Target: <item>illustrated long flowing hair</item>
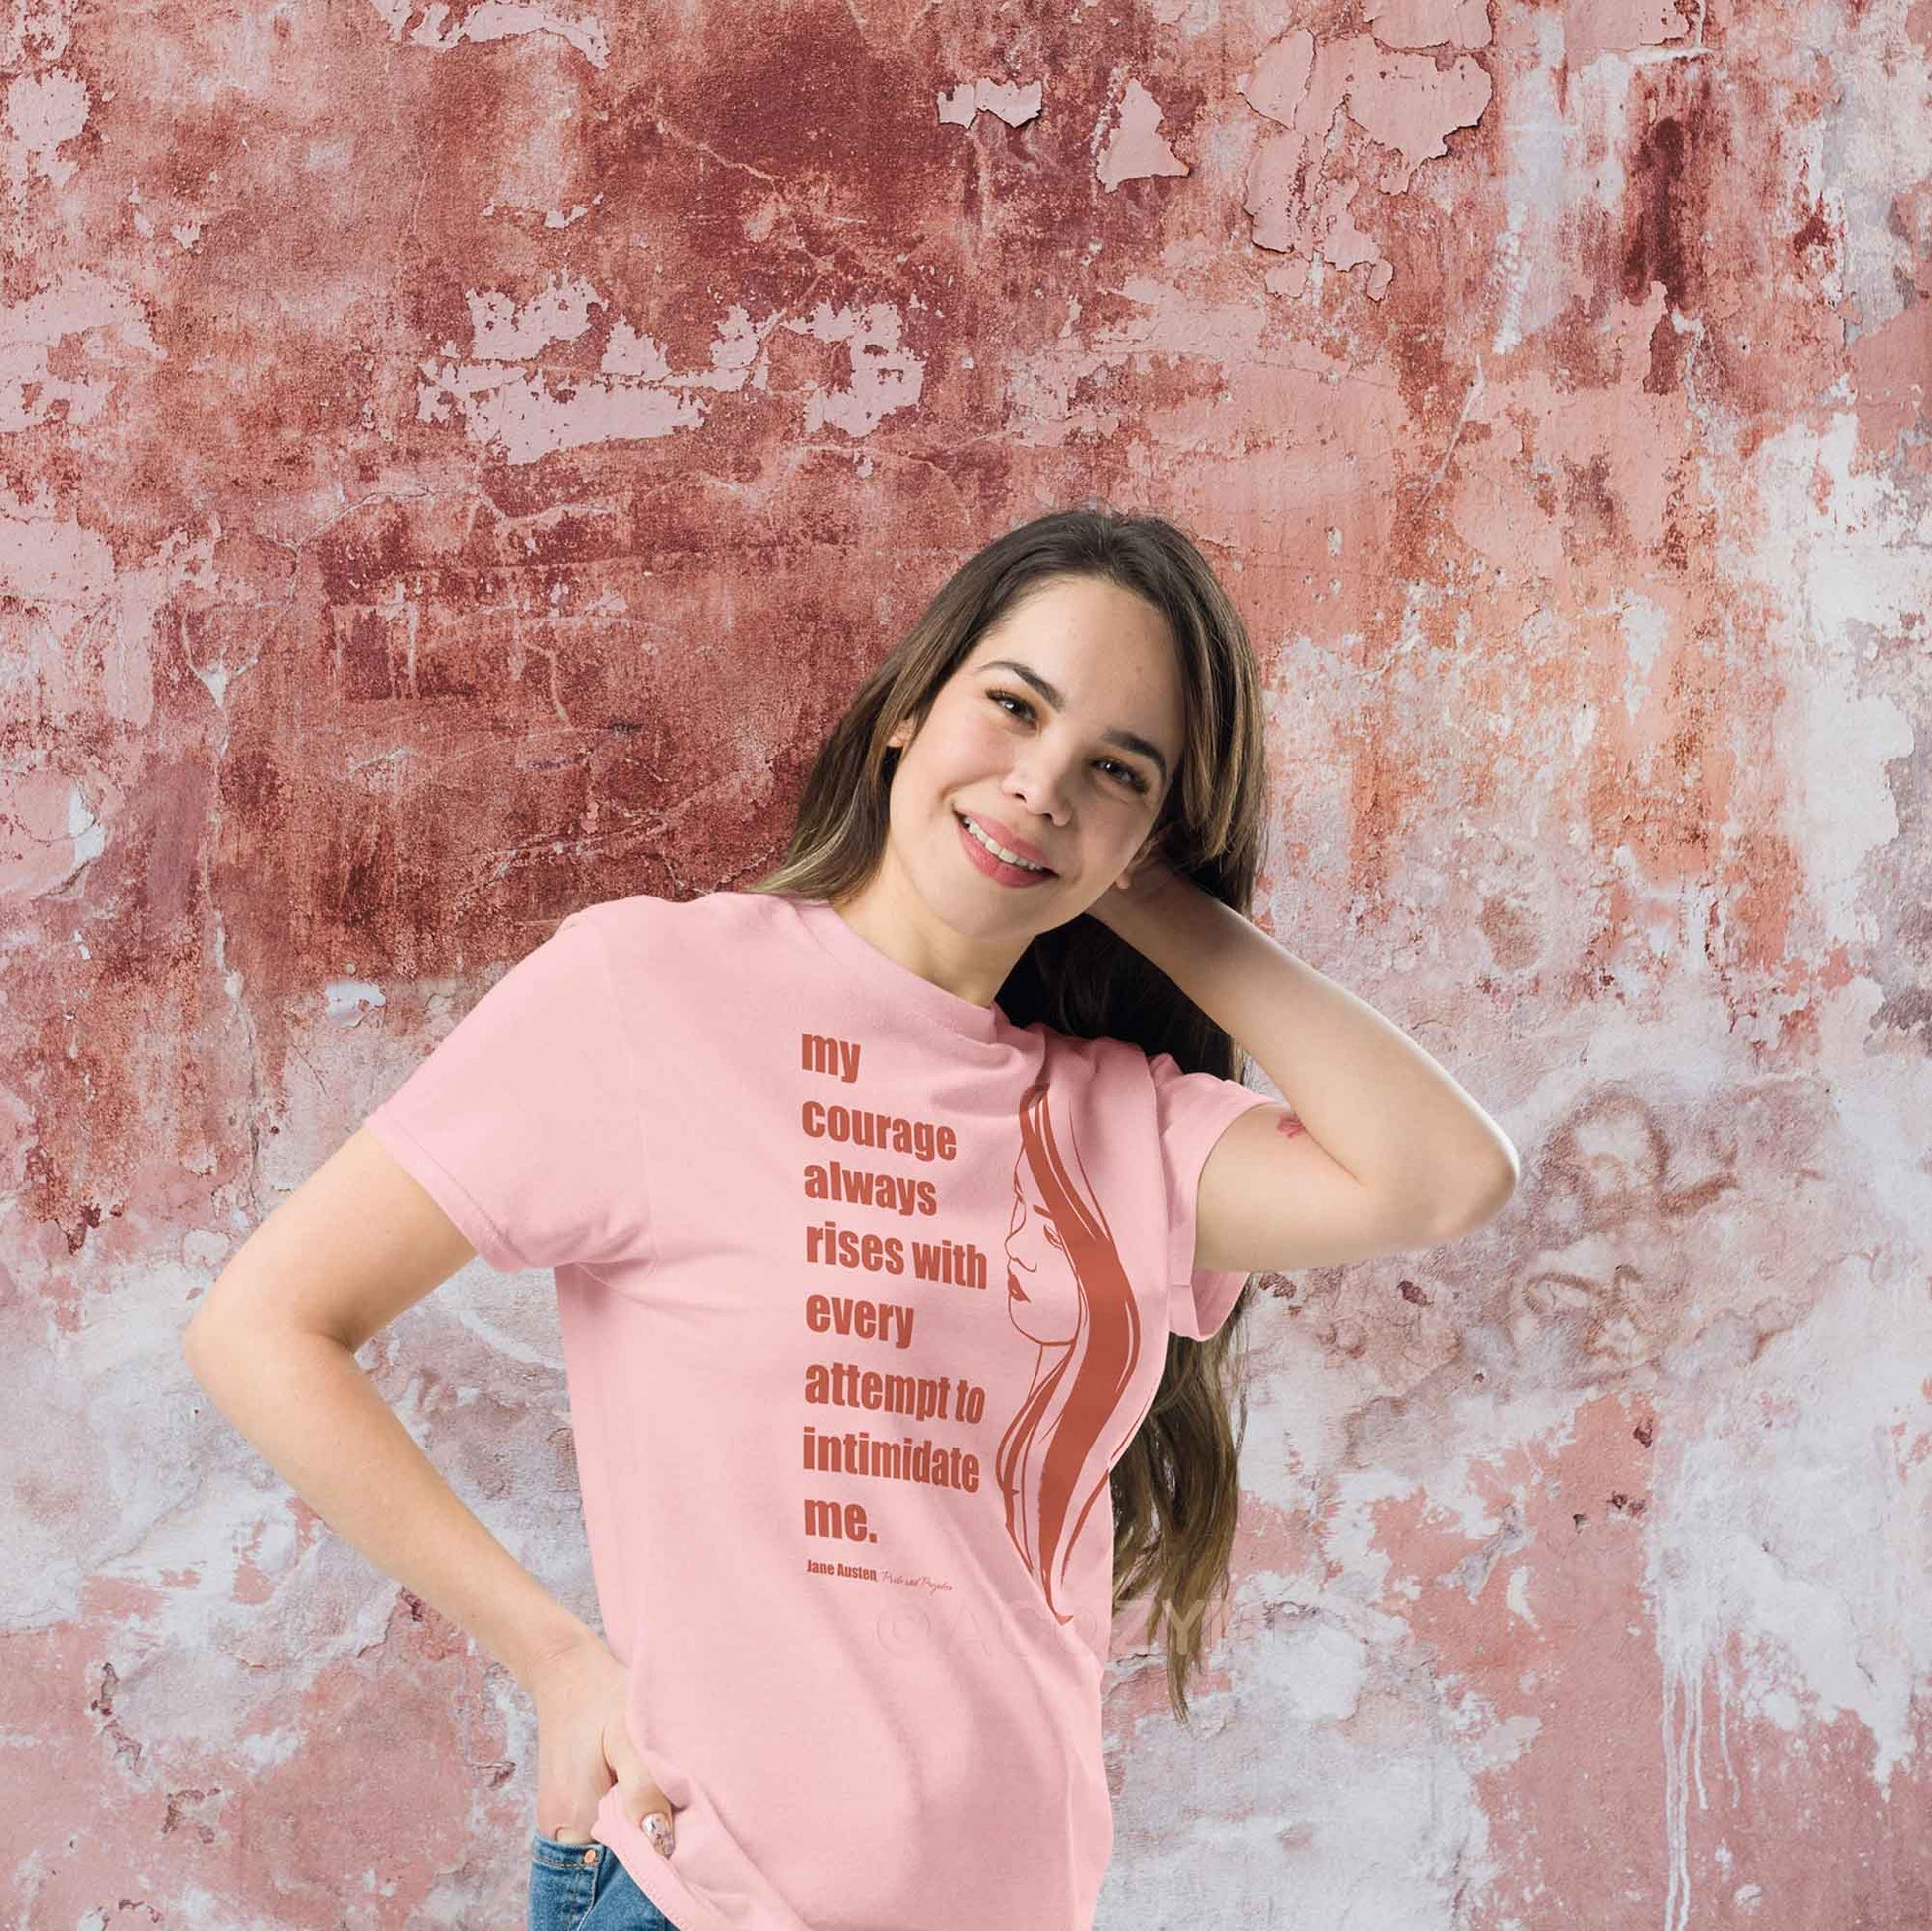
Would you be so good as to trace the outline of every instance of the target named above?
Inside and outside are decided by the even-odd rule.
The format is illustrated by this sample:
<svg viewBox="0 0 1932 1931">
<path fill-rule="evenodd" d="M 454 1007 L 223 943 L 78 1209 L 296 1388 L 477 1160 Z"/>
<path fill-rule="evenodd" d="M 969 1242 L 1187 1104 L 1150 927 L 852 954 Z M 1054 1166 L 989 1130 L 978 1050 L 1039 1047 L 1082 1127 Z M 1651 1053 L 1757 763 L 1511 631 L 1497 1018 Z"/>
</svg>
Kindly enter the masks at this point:
<svg viewBox="0 0 1932 1931">
<path fill-rule="evenodd" d="M 899 752 L 885 742 L 904 719 L 921 722 L 937 693 L 1016 599 L 1048 580 L 1086 577 L 1136 592 L 1165 617 L 1182 679 L 1185 722 L 1179 763 L 1161 810 L 1161 857 L 1244 916 L 1250 910 L 1262 842 L 1266 799 L 1261 678 L 1245 623 L 1195 543 L 1170 521 L 1088 503 L 1042 515 L 1010 530 L 961 562 L 832 723 L 803 783 L 794 830 L 779 866 L 743 888 L 838 902 L 870 883 L 886 850 L 891 786 Z M 1247 1416 L 1237 1353 L 1250 1295 L 1245 1284 L 1224 1326 L 1207 1343 L 1169 1334 L 1163 1378 L 1149 1414 L 1110 1476 L 1114 1518 L 1114 1610 L 1147 1596 L 1146 1639 L 1162 1633 L 1171 1706 L 1186 1722 L 1186 1680 L 1204 1657 L 1207 1614 L 1225 1591 L 1238 1511 L 1238 1450 Z M 1036 1019 L 1073 1037 L 1114 1036 L 1173 1056 L 1181 1068 L 1241 1078 L 1236 1042 L 1142 955 L 1093 918 L 1076 918 L 1035 937 L 997 996 L 1010 1021 L 1022 1029 Z"/>
<path fill-rule="evenodd" d="M 1075 1146 L 1063 1145 L 1050 1117 L 1050 1070 L 1045 1066 L 1020 1102 L 1021 1156 L 1044 1204 L 1075 1284 L 1076 1323 L 1063 1349 L 1041 1348 L 1055 1357 L 1036 1378 L 1001 1440 L 995 1469 L 1005 1497 L 1009 1534 L 1038 1579 L 1050 1610 L 1062 1624 L 1073 1617 L 1060 1606 L 1071 1555 L 1106 1478 L 1087 1474 L 1109 1423 L 1126 1395 L 1139 1363 L 1141 1321 L 1133 1291 L 1096 1194 L 1085 1178 Z M 1047 1430 L 1045 1452 L 1035 1475 L 1034 1448 Z"/>
</svg>

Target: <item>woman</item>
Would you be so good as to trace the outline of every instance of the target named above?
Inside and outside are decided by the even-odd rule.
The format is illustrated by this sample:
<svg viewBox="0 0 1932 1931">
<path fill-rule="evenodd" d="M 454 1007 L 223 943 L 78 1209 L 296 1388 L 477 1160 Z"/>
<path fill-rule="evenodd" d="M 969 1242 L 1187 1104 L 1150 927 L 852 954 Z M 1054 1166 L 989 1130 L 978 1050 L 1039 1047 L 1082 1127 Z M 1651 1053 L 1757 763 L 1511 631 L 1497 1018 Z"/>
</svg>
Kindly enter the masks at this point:
<svg viewBox="0 0 1932 1931">
<path fill-rule="evenodd" d="M 1210 1604 L 1225 1589 L 1238 1491 L 1229 1349 L 1249 1271 L 1341 1263 L 1457 1239 L 1497 1211 L 1517 1181 L 1514 1149 L 1451 1077 L 1388 1022 L 1247 921 L 1264 809 L 1260 682 L 1242 621 L 1195 546 L 1166 521 L 1083 508 L 1030 521 L 967 561 L 853 700 L 816 758 L 784 863 L 754 887 L 677 902 L 636 895 L 577 911 L 501 980 L 232 1261 L 189 1330 L 190 1364 L 230 1418 L 337 1530 L 502 1659 L 535 1700 L 539 1756 L 530 1893 L 532 1931 L 821 1931 L 889 1923 L 905 1931 L 1085 1931 L 1112 1846 L 1099 1718 L 1112 1614 L 1144 1597 L 1179 1717 Z M 584 1508 L 605 1639 L 559 1607 L 451 1493 L 354 1364 L 354 1349 L 476 1252 L 500 1269 L 554 1268 Z M 1285 1096 L 1281 1105 L 1237 1080 L 1237 1040 Z"/>
</svg>

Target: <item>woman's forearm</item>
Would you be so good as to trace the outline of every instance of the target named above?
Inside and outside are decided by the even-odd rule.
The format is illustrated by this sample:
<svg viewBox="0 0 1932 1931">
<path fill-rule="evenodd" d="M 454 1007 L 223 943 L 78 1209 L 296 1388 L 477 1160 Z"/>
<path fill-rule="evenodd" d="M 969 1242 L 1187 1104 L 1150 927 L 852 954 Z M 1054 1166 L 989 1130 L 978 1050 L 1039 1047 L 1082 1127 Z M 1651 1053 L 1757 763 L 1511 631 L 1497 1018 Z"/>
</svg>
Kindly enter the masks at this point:
<svg viewBox="0 0 1932 1931">
<path fill-rule="evenodd" d="M 228 1420 L 329 1526 L 386 1573 L 478 1640 L 528 1690 L 542 1664 L 591 1631 L 553 1599 L 454 1493 L 347 1348 L 333 1338 L 289 1325 L 229 1332 L 218 1325 L 191 1331 L 183 1350 L 192 1372 Z"/>
</svg>

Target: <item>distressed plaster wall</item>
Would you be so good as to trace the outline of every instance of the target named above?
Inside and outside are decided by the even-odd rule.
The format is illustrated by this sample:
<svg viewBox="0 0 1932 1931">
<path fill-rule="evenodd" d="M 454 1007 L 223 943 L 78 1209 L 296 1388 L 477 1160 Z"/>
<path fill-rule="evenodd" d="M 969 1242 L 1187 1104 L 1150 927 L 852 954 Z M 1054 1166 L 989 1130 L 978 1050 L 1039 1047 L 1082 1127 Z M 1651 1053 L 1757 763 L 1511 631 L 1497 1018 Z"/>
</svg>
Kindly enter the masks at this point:
<svg viewBox="0 0 1932 1931">
<path fill-rule="evenodd" d="M 322 6 L 14 0 L 0 15 L 0 592 L 4 592 L 5 1626 L 0 1916 L 27 1927 L 516 1925 L 533 1796 L 532 1715 L 500 1670 L 333 1536 L 211 1413 L 175 1351 L 180 1325 L 232 1250 L 497 973 L 584 901 L 737 884 L 773 860 L 805 761 L 844 699 L 949 568 L 1003 526 L 1088 492 L 1169 512 L 1199 534 L 1246 610 L 1266 665 L 1277 813 L 1261 921 L 1415 1034 L 1506 1124 L 1527 1164 L 1510 1211 L 1455 1249 L 1264 1283 L 1236 1596 L 1190 1735 L 1124 1627 L 1107 1712 L 1119 1835 L 1102 1927 L 1804 1927 L 1919 1931 L 1932 1922 L 1927 1714 L 1932 1387 L 1925 781 L 1932 0 L 1675 10 L 1668 0 L 1033 7 L 356 0 Z M 578 1611 L 593 1614 L 547 1284 L 472 1269 L 364 1350 L 381 1386 L 468 1501 Z"/>
</svg>

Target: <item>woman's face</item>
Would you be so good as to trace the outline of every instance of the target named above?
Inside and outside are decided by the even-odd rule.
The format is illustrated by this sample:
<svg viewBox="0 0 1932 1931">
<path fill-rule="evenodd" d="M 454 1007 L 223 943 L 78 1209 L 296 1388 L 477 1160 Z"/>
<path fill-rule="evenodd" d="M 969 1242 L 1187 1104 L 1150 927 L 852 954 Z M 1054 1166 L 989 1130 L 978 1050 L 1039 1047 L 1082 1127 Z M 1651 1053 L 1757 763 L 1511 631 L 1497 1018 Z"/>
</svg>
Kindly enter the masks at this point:
<svg viewBox="0 0 1932 1931">
<path fill-rule="evenodd" d="M 1052 1215 L 1034 1177 L 1031 1164 L 1022 1152 L 1015 1164 L 1013 1208 L 1005 1250 L 1009 1315 L 1020 1331 L 1040 1344 L 1063 1344 L 1075 1338 L 1080 1318 L 1079 1283 Z"/>
<path fill-rule="evenodd" d="M 892 783 L 889 837 L 893 853 L 930 908 L 953 929 L 985 936 L 1030 935 L 1065 923 L 1095 903 L 1148 842 L 1178 761 L 1184 701 L 1174 649 L 1162 614 L 1131 591 L 1091 578 L 1055 578 L 1036 585 L 1006 612 L 937 694 L 921 727 L 904 721 L 888 741 L 903 748 Z M 1051 870 L 1015 872 L 972 837 L 967 818 L 1008 851 Z"/>
</svg>

